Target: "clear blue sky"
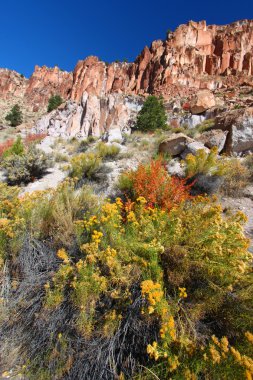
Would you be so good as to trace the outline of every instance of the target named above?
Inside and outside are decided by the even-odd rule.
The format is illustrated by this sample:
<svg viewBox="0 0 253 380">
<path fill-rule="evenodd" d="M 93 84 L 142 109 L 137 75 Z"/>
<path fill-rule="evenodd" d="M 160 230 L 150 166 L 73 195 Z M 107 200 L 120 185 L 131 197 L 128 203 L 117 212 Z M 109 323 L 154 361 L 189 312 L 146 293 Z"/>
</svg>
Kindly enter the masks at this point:
<svg viewBox="0 0 253 380">
<path fill-rule="evenodd" d="M 0 67 L 5 67 L 16 70 L 26 76 L 30 76 L 36 64 L 52 67 L 56 65 L 71 72 L 79 59 L 83 59 L 89 55 L 97 55 L 102 59 L 109 62 L 117 59 L 133 61 L 145 45 L 149 45 L 155 39 L 164 38 L 168 28 L 174 30 L 177 26 L 190 20 L 198 21 L 206 19 L 208 23 L 225 24 L 241 19 L 253 19 L 253 0 L 199 0 L 195 1 L 189 0 L 130 0 L 124 1 L 112 0 L 1 0 Z"/>
</svg>

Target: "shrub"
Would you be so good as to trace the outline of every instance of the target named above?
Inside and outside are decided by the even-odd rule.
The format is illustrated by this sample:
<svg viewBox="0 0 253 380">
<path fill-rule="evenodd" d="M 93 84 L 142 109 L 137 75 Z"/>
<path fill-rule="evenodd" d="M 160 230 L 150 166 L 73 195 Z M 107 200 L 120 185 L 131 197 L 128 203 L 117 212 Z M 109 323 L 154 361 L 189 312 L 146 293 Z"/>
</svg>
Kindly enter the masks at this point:
<svg viewBox="0 0 253 380">
<path fill-rule="evenodd" d="M 56 109 L 57 108 L 63 103 L 63 98 L 62 100 L 61 96 L 57 95 L 53 95 L 49 98 L 47 112 L 51 112 L 51 111 Z"/>
<path fill-rule="evenodd" d="M 50 165 L 49 160 L 45 153 L 33 147 L 32 147 L 27 150 L 21 154 L 15 153 L 8 154 L 3 160 L 1 164 L 2 169 L 4 170 L 4 174 L 7 180 L 8 184 L 13 185 L 30 182 L 37 178 L 41 177 L 46 171 Z"/>
<path fill-rule="evenodd" d="M 150 206 L 159 206 L 165 209 L 169 210 L 179 204 L 183 201 L 190 198 L 189 193 L 190 187 L 186 185 L 184 180 L 174 177 L 169 176 L 161 158 L 152 161 L 146 165 L 140 164 L 136 171 L 131 171 L 127 173 L 123 173 L 119 179 L 119 188 L 124 191 L 134 200 L 141 196 L 145 198 Z"/>
<path fill-rule="evenodd" d="M 4 142 L 5 143 L 0 144 L 0 159 L 6 150 L 7 150 L 13 145 L 14 141 L 13 139 L 10 139 Z"/>
<path fill-rule="evenodd" d="M 96 147 L 97 154 L 103 159 L 112 159 L 116 157 L 119 153 L 121 148 L 114 144 L 108 145 L 102 142 L 100 142 Z"/>
<path fill-rule="evenodd" d="M 16 155 L 20 156 L 24 154 L 24 152 L 25 148 L 21 138 L 21 136 L 18 136 L 16 140 L 10 146 L 10 147 L 3 152 L 2 157 L 4 158 L 8 157 L 12 155 Z"/>
<path fill-rule="evenodd" d="M 92 153 L 81 153 L 73 157 L 70 162 L 70 173 L 71 177 L 76 177 L 79 179 L 86 178 L 90 179 L 95 176 L 95 175 L 98 171 L 101 165 L 102 161 L 100 157 L 96 154 L 91 152 Z"/>
<path fill-rule="evenodd" d="M 11 126 L 14 127 L 15 127 L 21 124 L 23 120 L 23 118 L 21 110 L 19 105 L 17 104 L 15 105 L 14 105 L 10 112 L 9 112 L 5 118 L 8 122 L 9 121 Z"/>
<path fill-rule="evenodd" d="M 186 176 L 188 177 L 192 177 L 198 174 L 213 175 L 224 175 L 225 169 L 223 161 L 219 160 L 218 155 L 218 151 L 216 147 L 211 149 L 209 153 L 203 149 L 197 150 L 196 155 L 190 154 L 187 155 L 184 162 L 185 166 Z"/>
<path fill-rule="evenodd" d="M 55 155 L 55 162 L 59 163 L 60 162 L 68 162 L 69 160 L 69 159 L 68 155 L 60 152 L 56 152 Z"/>
<path fill-rule="evenodd" d="M 246 157 L 243 163 L 246 168 L 247 168 L 249 172 L 250 180 L 251 182 L 253 179 L 253 154 L 251 154 L 247 156 Z"/>
<path fill-rule="evenodd" d="M 185 169 L 185 173 L 187 180 L 187 184 L 191 184 L 191 194 L 194 195 L 202 194 L 206 194 L 210 195 L 215 193 L 219 190 L 222 185 L 224 181 L 224 175 L 226 170 L 224 160 L 220 159 L 219 160 L 217 148 L 216 147 L 211 149 L 209 153 L 203 149 L 197 150 L 196 155 L 188 154 L 183 162 Z"/>
<path fill-rule="evenodd" d="M 148 96 L 144 103 L 142 108 L 138 114 L 137 118 L 136 127 L 138 129 L 144 131 L 151 131 L 156 129 L 165 128 L 167 122 L 167 118 L 162 98 L 158 99 L 157 97 L 153 96 Z"/>
<path fill-rule="evenodd" d="M 32 143 L 38 143 L 42 140 L 48 135 L 46 134 L 42 134 L 44 133 L 39 134 L 40 133 L 36 134 L 29 134 L 26 136 L 24 141 L 25 145 L 28 145 Z"/>
<path fill-rule="evenodd" d="M 201 197 L 179 205 L 168 213 L 158 208 L 147 207 L 146 200 L 142 197 L 130 205 L 117 198 L 115 203 L 105 202 L 95 211 L 85 205 L 86 196 L 79 202 L 71 200 L 75 193 L 69 194 L 68 185 L 64 184 L 66 191 L 60 188 L 52 193 L 39 194 L 23 198 L 7 217 L 12 227 L 20 222 L 24 230 L 33 232 L 15 260 L 16 277 L 19 281 L 16 291 L 11 292 L 12 302 L 8 302 L 8 314 L 1 326 L 1 358 L 12 358 L 14 365 L 21 364 L 25 378 L 99 378 L 104 372 L 109 374 L 106 378 L 111 380 L 125 374 L 126 379 L 138 377 L 139 367 L 144 368 L 140 375 L 140 379 L 149 379 L 150 372 L 160 379 L 172 378 L 179 379 L 222 379 L 231 378 L 238 380 L 252 373 L 252 360 L 250 356 L 252 349 L 252 293 L 251 258 L 247 251 L 248 243 L 243 234 L 244 216 L 240 213 L 224 217 L 221 207 L 212 201 Z M 60 237 L 64 229 L 59 228 L 60 223 L 75 225 L 77 230 L 68 235 L 69 247 L 63 247 L 53 252 L 49 249 L 55 230 Z M 51 210 L 57 208 L 60 203 L 60 212 L 51 217 Z M 18 354 L 15 362 L 13 355 L 17 349 Z M 70 220 L 64 218 L 66 214 L 71 215 Z"/>
<path fill-rule="evenodd" d="M 236 158 L 228 158 L 224 163 L 225 172 L 224 175 L 224 183 L 222 187 L 222 190 L 225 195 L 234 196 L 240 196 L 244 188 L 249 184 L 250 180 L 250 172 L 246 165 L 245 166 L 240 159 Z"/>
</svg>

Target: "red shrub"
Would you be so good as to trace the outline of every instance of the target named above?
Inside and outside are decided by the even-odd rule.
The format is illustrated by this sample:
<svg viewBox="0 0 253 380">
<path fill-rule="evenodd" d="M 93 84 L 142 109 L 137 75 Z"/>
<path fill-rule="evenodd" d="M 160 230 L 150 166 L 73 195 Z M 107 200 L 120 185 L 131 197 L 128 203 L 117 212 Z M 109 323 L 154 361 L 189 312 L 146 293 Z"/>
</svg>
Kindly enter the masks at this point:
<svg viewBox="0 0 253 380">
<path fill-rule="evenodd" d="M 5 143 L 0 144 L 0 158 L 3 154 L 3 153 L 13 145 L 14 141 L 13 139 L 10 139 L 4 142 Z"/>
<path fill-rule="evenodd" d="M 160 158 L 156 160 L 151 160 L 150 165 L 145 165 L 141 164 L 135 172 L 128 173 L 133 184 L 133 190 L 136 198 L 142 195 L 147 201 L 149 206 L 159 206 L 165 209 L 170 210 L 170 209 L 191 197 L 189 193 L 190 186 L 186 185 L 185 180 L 170 176 L 167 172 L 162 159 Z"/>
<path fill-rule="evenodd" d="M 29 144 L 34 142 L 38 142 L 45 138 L 46 136 L 46 134 L 28 134 L 25 138 L 24 142 L 26 145 L 30 145 Z"/>
</svg>

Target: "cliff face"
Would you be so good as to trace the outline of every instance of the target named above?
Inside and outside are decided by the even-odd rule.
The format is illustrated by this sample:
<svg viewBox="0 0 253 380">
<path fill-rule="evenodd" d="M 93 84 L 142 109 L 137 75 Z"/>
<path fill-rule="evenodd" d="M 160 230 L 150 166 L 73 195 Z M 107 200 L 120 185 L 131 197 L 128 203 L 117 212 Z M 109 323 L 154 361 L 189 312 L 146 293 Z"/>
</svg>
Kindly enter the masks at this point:
<svg viewBox="0 0 253 380">
<path fill-rule="evenodd" d="M 96 57 L 90 57 L 77 63 L 73 74 L 62 71 L 57 67 L 52 69 L 36 66 L 33 74 L 28 80 L 13 71 L 0 69 L 0 97 L 4 98 L 12 96 L 25 97 L 29 103 L 40 105 L 46 103 L 51 94 L 59 94 L 65 99 L 80 100 L 84 91 L 92 95 L 102 96 L 115 92 L 130 94 L 160 93 L 167 97 L 183 94 L 192 94 L 194 90 L 207 88 L 213 90 L 225 85 L 230 82 L 235 83 L 246 79 L 253 75 L 253 20 L 243 20 L 225 26 L 207 25 L 205 21 L 189 23 L 178 27 L 174 33 L 169 33 L 165 41 L 159 40 L 153 42 L 149 48 L 145 47 L 134 63 L 114 63 L 107 65 Z"/>
<path fill-rule="evenodd" d="M 122 92 L 130 94 L 161 93 L 166 97 L 183 94 L 191 94 L 196 89 L 209 89 L 214 90 L 235 79 L 241 81 L 253 75 L 253 21 L 243 20 L 226 26 L 206 25 L 206 21 L 198 22 L 190 22 L 186 25 L 179 26 L 174 33 L 169 33 L 165 41 L 158 40 L 153 42 L 150 48 L 146 47 L 132 64 L 120 64 L 114 63 L 108 66 L 94 57 L 90 57 L 83 61 L 79 61 L 74 71 L 73 84 L 71 94 L 71 99 L 79 101 L 84 90 L 99 96 L 112 92 Z"/>
<path fill-rule="evenodd" d="M 0 105 L 8 99 L 8 104 L 0 107 L 3 115 L 9 109 L 12 103 L 20 102 L 30 113 L 44 112 L 49 98 L 52 94 L 60 94 L 64 100 L 70 99 L 80 103 L 84 92 L 92 96 L 103 97 L 113 93 L 121 93 L 125 95 L 145 95 L 150 93 L 163 95 L 165 99 L 172 99 L 176 97 L 190 98 L 200 89 L 208 89 L 212 91 L 232 86 L 237 87 L 241 84 L 253 84 L 253 20 L 243 20 L 225 26 L 207 25 L 205 21 L 197 22 L 192 21 L 185 25 L 179 26 L 174 33 L 169 33 L 165 41 L 159 40 L 153 42 L 149 48 L 145 47 L 134 63 L 116 63 L 108 64 L 92 56 L 78 62 L 72 74 L 58 68 L 36 67 L 31 77 L 27 79 L 14 71 L 0 69 Z"/>
</svg>

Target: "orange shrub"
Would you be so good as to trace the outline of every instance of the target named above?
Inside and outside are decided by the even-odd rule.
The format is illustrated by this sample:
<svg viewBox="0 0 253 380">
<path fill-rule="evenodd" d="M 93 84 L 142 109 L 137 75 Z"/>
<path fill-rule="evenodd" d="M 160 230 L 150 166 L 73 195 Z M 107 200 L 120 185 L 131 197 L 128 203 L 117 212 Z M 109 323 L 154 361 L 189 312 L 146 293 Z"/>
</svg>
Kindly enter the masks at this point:
<svg viewBox="0 0 253 380">
<path fill-rule="evenodd" d="M 3 154 L 3 153 L 13 145 L 14 141 L 13 139 L 10 139 L 4 142 L 5 143 L 0 144 L 0 158 Z"/>
<path fill-rule="evenodd" d="M 141 196 L 146 199 L 148 206 L 159 206 L 165 209 L 169 210 L 183 201 L 190 199 L 190 194 L 189 192 L 190 186 L 186 184 L 185 180 L 170 176 L 165 167 L 163 160 L 160 158 L 152 161 L 147 165 L 140 164 L 136 171 L 129 172 L 127 175 L 132 184 L 134 196 L 136 198 Z"/>
<path fill-rule="evenodd" d="M 29 144 L 34 142 L 38 142 L 45 138 L 48 135 L 44 134 L 28 134 L 25 138 L 24 142 L 26 145 L 30 145 Z"/>
</svg>

